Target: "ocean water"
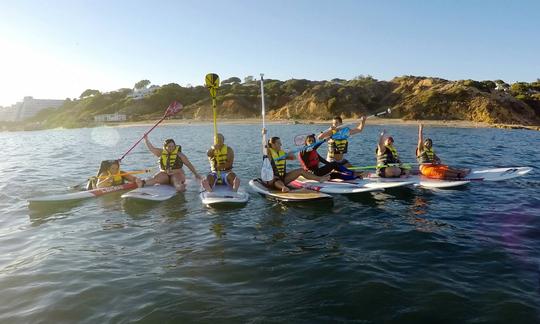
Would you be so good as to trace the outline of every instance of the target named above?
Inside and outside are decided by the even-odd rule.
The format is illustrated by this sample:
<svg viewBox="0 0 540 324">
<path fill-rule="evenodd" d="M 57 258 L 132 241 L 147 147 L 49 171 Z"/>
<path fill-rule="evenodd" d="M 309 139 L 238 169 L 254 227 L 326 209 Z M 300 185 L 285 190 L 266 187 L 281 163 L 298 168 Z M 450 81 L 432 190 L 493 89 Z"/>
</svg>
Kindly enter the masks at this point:
<svg viewBox="0 0 540 324">
<path fill-rule="evenodd" d="M 95 174 L 101 160 L 118 158 L 148 129 L 144 127 L 102 128 L 1 133 L 0 189 L 0 323 L 157 323 L 179 322 L 234 323 L 392 322 L 405 323 L 531 323 L 540 321 L 540 150 L 540 132 L 519 130 L 443 128 L 426 127 L 425 134 L 433 139 L 435 150 L 447 164 L 476 168 L 533 166 L 531 175 L 507 181 L 486 183 L 476 182 L 454 190 L 432 190 L 405 188 L 353 196 L 335 196 L 333 203 L 296 206 L 269 201 L 252 192 L 249 203 L 242 208 L 214 210 L 203 207 L 198 197 L 199 187 L 189 174 L 188 191 L 162 203 L 139 203 L 121 200 L 120 193 L 76 202 L 29 206 L 28 197 L 69 192 L 68 188 Z M 240 175 L 246 190 L 248 180 L 260 174 L 260 125 L 218 125 L 236 155 L 235 171 Z M 149 137 L 157 147 L 167 138 L 175 138 L 200 173 L 208 170 L 205 153 L 213 138 L 211 125 L 173 125 L 156 128 Z M 384 127 L 368 125 L 364 132 L 350 139 L 348 159 L 358 165 L 371 165 L 375 163 L 374 151 L 378 133 Z M 387 126 L 404 161 L 413 161 L 417 129 L 411 126 Z M 269 125 L 269 134 L 280 136 L 286 147 L 293 148 L 294 135 L 323 131 L 324 125 Z M 156 160 L 141 143 L 123 162 L 124 171 L 156 166 Z"/>
</svg>

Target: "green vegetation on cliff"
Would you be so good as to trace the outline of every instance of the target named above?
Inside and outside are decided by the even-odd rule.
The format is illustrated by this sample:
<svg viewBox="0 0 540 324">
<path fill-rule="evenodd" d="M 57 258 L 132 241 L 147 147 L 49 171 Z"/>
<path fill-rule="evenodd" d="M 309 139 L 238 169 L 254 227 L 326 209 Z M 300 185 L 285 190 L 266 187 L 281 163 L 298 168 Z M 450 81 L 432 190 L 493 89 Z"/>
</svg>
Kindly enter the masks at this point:
<svg viewBox="0 0 540 324">
<path fill-rule="evenodd" d="M 364 114 L 372 114 L 391 107 L 393 113 L 387 118 L 451 120 L 460 120 L 493 123 L 532 125 L 540 125 L 540 80 L 530 83 L 520 82 L 509 85 L 500 80 L 492 81 L 480 81 L 468 80 L 450 81 L 438 78 L 410 76 L 397 77 L 390 81 L 379 81 L 369 76 L 359 76 L 352 80 L 334 79 L 330 81 L 313 81 L 301 79 L 283 81 L 269 79 L 265 81 L 265 91 L 268 115 L 272 119 L 296 119 L 325 120 L 337 115 L 354 118 Z M 174 118 L 204 120 L 212 117 L 211 102 L 207 90 L 203 86 L 185 87 L 172 83 L 157 88 L 141 99 L 132 99 L 132 89 L 126 89 L 105 93 L 88 89 L 76 100 L 66 100 L 63 106 L 56 109 L 46 109 L 23 123 L 16 123 L 7 127 L 28 128 L 80 127 L 95 125 L 94 117 L 101 114 L 119 113 L 128 115 L 128 122 L 159 118 L 169 103 L 174 100 L 182 102 L 185 108 Z M 252 77 L 245 77 L 243 84 L 238 76 L 225 79 L 219 90 L 217 98 L 220 118 L 247 118 L 260 116 L 260 104 L 259 83 Z M 149 84 L 149 80 L 142 80 L 136 85 L 142 89 Z"/>
</svg>

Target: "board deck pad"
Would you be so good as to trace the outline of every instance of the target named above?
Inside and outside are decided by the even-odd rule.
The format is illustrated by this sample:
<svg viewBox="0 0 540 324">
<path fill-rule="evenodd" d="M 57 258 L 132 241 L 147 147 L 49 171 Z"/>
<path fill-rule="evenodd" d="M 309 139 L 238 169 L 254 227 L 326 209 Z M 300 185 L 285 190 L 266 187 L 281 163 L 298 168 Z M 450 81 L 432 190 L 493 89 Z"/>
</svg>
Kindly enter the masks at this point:
<svg viewBox="0 0 540 324">
<path fill-rule="evenodd" d="M 254 191 L 267 197 L 282 201 L 293 202 L 312 201 L 319 200 L 332 199 L 332 196 L 327 194 L 306 189 L 291 189 L 291 191 L 286 193 L 276 190 L 270 190 L 264 185 L 260 179 L 252 179 L 249 183 L 250 186 Z"/>
</svg>

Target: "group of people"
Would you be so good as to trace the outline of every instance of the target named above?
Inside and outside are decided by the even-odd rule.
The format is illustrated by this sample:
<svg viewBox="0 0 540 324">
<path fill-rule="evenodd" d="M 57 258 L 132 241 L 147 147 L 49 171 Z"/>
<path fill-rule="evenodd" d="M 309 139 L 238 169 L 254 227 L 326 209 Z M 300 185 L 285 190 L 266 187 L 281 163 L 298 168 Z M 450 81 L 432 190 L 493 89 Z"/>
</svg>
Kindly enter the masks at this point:
<svg viewBox="0 0 540 324">
<path fill-rule="evenodd" d="M 348 138 L 352 135 L 362 132 L 367 118 L 361 117 L 360 122 L 354 129 L 345 128 L 341 117 L 335 116 L 330 128 L 318 135 L 312 134 L 305 137 L 303 148 L 297 154 L 283 151 L 280 137 L 271 137 L 264 145 L 272 166 L 274 177 L 269 181 L 262 181 L 268 188 L 288 192 L 288 184 L 300 177 L 321 182 L 327 181 L 331 179 L 352 180 L 363 177 L 363 173 L 351 170 L 352 164 L 344 157 L 348 150 Z M 221 134 L 217 134 L 215 144 L 208 149 L 207 156 L 210 163 L 210 171 L 205 178 L 200 175 L 184 153 L 181 146 L 172 139 L 165 140 L 162 148 L 155 147 L 145 134 L 144 139 L 149 151 L 158 158 L 160 171 L 151 178 L 146 180 L 121 172 L 119 161 L 115 160 L 102 163 L 95 182 L 90 186 L 98 188 L 117 185 L 127 182 L 136 182 L 139 187 L 157 184 L 171 184 L 179 193 L 186 190 L 186 178 L 183 169 L 184 165 L 190 170 L 205 190 L 210 191 L 218 184 L 230 186 L 233 191 L 237 191 L 240 185 L 240 178 L 233 172 L 234 150 L 225 144 L 225 137 Z M 453 179 L 465 177 L 471 170 L 453 168 L 443 164 L 432 148 L 432 139 L 423 137 L 423 127 L 420 123 L 418 131 L 418 141 L 416 152 L 420 174 L 430 178 L 441 179 Z M 394 145 L 394 139 L 384 131 L 380 134 L 375 153 L 377 159 L 376 174 L 380 177 L 391 178 L 406 175 L 409 171 L 400 161 L 398 152 Z M 287 160 L 298 159 L 302 167 L 287 171 Z M 325 141 L 329 145 L 326 159 L 320 156 L 317 150 Z M 262 132 L 264 136 L 267 131 L 263 128 Z M 343 129 L 348 131 L 343 135 Z"/>
</svg>

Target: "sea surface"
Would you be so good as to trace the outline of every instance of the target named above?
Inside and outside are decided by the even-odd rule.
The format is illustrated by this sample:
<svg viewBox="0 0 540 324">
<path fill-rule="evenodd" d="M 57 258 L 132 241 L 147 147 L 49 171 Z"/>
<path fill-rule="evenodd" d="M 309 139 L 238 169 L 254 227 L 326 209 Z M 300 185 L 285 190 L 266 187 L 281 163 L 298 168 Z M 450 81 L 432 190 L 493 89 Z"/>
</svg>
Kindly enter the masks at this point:
<svg viewBox="0 0 540 324">
<path fill-rule="evenodd" d="M 336 196 L 332 203 L 294 206 L 269 201 L 251 191 L 249 204 L 241 208 L 213 210 L 201 205 L 198 186 L 188 171 L 188 191 L 162 203 L 139 203 L 121 200 L 120 193 L 75 202 L 28 206 L 27 198 L 64 192 L 95 174 L 101 160 L 119 158 L 149 127 L 102 127 L 98 128 L 0 133 L 0 323 L 314 323 L 318 322 L 475 323 L 540 323 L 540 132 L 520 130 L 445 128 L 425 127 L 426 136 L 432 137 L 437 154 L 448 164 L 474 168 L 529 166 L 535 168 L 528 176 L 501 182 L 476 182 L 454 190 L 431 190 L 408 188 L 350 196 Z M 245 190 L 250 191 L 246 183 L 260 173 L 260 125 L 217 125 L 235 152 L 235 170 L 240 176 Z M 212 141 L 212 125 L 161 125 L 149 135 L 157 147 L 167 138 L 175 138 L 200 173 L 209 171 L 205 153 Z M 384 126 L 373 126 L 368 123 L 364 132 L 351 138 L 347 158 L 359 166 L 375 164 L 374 150 L 379 133 Z M 414 162 L 417 128 L 412 126 L 387 126 L 404 161 Z M 321 132 L 327 125 L 269 125 L 270 136 L 280 136 L 286 148 L 292 149 L 294 135 Z M 155 167 L 156 160 L 142 143 L 122 161 L 124 171 Z"/>
</svg>

